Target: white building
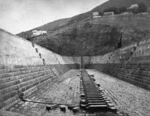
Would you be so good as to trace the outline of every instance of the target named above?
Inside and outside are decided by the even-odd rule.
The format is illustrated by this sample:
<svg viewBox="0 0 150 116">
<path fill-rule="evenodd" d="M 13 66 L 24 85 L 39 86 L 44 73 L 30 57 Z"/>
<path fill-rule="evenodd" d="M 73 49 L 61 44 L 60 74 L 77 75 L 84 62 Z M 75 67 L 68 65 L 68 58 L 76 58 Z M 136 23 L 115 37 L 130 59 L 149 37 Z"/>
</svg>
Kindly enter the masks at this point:
<svg viewBox="0 0 150 116">
<path fill-rule="evenodd" d="M 38 30 L 40 31 L 37 30 L 33 30 L 32 33 L 32 37 L 37 37 L 35 36 L 43 35 L 47 33 L 47 31 Z"/>
<path fill-rule="evenodd" d="M 99 14 L 99 12 L 93 12 L 93 16 L 98 16 Z"/>
<path fill-rule="evenodd" d="M 135 9 L 139 7 L 138 4 L 134 4 L 132 5 L 127 9 Z"/>
<path fill-rule="evenodd" d="M 93 12 L 93 18 L 97 18 L 102 16 L 99 15 L 99 12 Z"/>
<path fill-rule="evenodd" d="M 104 16 L 114 16 L 114 12 L 104 12 Z"/>
<path fill-rule="evenodd" d="M 120 15 L 130 15 L 134 13 L 128 12 L 124 12 Z"/>
</svg>

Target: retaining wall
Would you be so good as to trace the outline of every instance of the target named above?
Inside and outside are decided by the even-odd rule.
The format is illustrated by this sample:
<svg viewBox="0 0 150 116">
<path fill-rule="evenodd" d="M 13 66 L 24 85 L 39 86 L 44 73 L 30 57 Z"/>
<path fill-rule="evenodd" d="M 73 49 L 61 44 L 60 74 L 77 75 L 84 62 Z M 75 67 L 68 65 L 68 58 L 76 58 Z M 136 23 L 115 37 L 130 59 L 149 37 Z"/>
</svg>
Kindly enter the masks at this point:
<svg viewBox="0 0 150 116">
<path fill-rule="evenodd" d="M 29 98 L 34 96 L 41 91 L 42 91 L 51 83 L 53 83 L 58 82 L 62 74 L 73 68 L 75 68 L 79 67 L 78 65 L 79 59 L 70 57 L 61 56 L 38 45 L 19 37 L 0 29 L 0 109 L 9 110 L 15 105 L 19 103 L 20 103 L 19 95 L 20 91 L 24 93 L 26 98 Z"/>
<path fill-rule="evenodd" d="M 45 65 L 54 64 L 73 64 L 76 62 L 74 62 L 72 57 L 63 57 L 55 53 L 40 46 L 22 38 L 5 31 L 1 29 L 0 30 L 0 65 L 2 66 L 25 65 L 40 65 L 47 64 Z M 65 62 L 64 60 L 65 58 Z"/>
<path fill-rule="evenodd" d="M 142 87 L 150 90 L 150 42 L 149 40 L 147 41 L 143 41 L 137 44 L 135 44 L 122 48 L 110 53 L 106 54 L 102 56 L 95 56 L 91 57 L 91 62 L 90 64 L 86 64 L 86 68 L 91 68 L 96 69 L 102 72 L 106 73 L 115 77 L 131 83 L 140 87 Z"/>
</svg>

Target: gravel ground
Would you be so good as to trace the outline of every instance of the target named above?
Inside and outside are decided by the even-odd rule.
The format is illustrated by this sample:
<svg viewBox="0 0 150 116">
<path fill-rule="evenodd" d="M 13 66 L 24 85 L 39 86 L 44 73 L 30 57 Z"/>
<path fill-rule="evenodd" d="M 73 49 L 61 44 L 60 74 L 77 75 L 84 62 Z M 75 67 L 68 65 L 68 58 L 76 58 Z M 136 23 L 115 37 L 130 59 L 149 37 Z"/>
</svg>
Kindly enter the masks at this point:
<svg viewBox="0 0 150 116">
<path fill-rule="evenodd" d="M 96 70 L 87 70 L 89 74 L 94 74 L 94 78 L 96 79 L 96 83 L 99 83 L 108 95 L 112 100 L 118 109 L 121 114 L 128 114 L 130 116 L 150 116 L 150 91 L 140 88 L 131 84 L 115 78 L 106 74 L 100 72 Z"/>
</svg>

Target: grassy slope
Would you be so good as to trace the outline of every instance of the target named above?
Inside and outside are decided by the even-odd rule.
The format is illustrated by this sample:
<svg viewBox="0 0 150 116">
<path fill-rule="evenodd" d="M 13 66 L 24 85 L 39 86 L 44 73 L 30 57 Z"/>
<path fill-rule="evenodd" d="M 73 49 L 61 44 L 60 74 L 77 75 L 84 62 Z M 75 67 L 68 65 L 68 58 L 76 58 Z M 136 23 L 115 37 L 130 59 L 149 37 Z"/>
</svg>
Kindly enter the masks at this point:
<svg viewBox="0 0 150 116">
<path fill-rule="evenodd" d="M 124 6 L 128 7 L 132 4 L 138 3 L 142 1 L 148 6 L 150 6 L 150 1 L 148 0 L 109 0 L 108 2 L 101 4 L 103 5 L 98 6 L 90 11 L 82 14 L 80 14 L 69 19 L 61 19 L 44 25 L 40 27 L 34 29 L 41 30 L 46 30 L 48 33 L 45 35 L 44 36 L 35 38 L 35 42 L 42 46 L 47 48 L 53 51 L 66 55 L 72 55 L 77 51 L 72 51 L 72 52 L 68 49 L 74 46 L 75 48 L 78 47 L 76 40 L 72 40 L 70 44 L 69 42 L 71 41 L 69 39 L 65 39 L 63 38 L 68 38 L 71 36 L 69 32 L 69 36 L 64 35 L 75 27 L 79 26 L 79 22 L 83 21 L 85 23 L 83 20 L 89 17 L 91 17 L 93 12 L 96 11 L 102 11 L 106 8 L 113 7 L 113 6 L 120 7 Z M 31 30 L 24 33 L 18 34 L 21 36 L 27 38 L 31 36 L 32 32 L 31 31 L 33 30 Z M 89 53 L 90 51 L 94 52 L 94 50 L 96 48 L 91 47 L 90 49 L 89 47 Z M 88 46 L 88 43 L 86 42 L 84 42 L 85 46 Z M 74 54 L 81 54 L 81 52 L 77 53 Z M 92 41 L 92 37 L 91 36 L 91 40 L 87 40 L 90 41 Z M 80 37 L 80 35 L 78 35 L 76 36 Z M 86 34 L 84 35 L 87 35 L 87 33 L 85 32 Z M 105 39 L 103 38 L 102 38 L 100 39 Z M 95 46 L 95 44 L 92 45 Z M 88 53 L 88 51 L 85 52 Z M 84 41 L 86 41 L 85 39 Z M 97 49 L 99 49 L 98 47 Z M 92 48 L 93 50 L 91 50 Z M 85 54 L 84 52 L 83 54 Z M 91 54 L 93 55 L 95 54 Z M 98 55 L 97 53 L 96 55 Z M 98 33 L 99 35 L 99 32 Z M 108 47 L 109 49 L 109 46 Z"/>
<path fill-rule="evenodd" d="M 86 18 L 91 16 L 94 11 L 102 11 L 107 8 L 115 6 L 116 7 L 121 7 L 123 6 L 128 7 L 132 4 L 138 3 L 140 2 L 144 2 L 149 8 L 150 4 L 150 0 L 110 0 L 96 7 L 90 11 L 87 12 L 82 14 L 77 15 L 71 18 L 57 20 L 44 25 L 36 28 L 35 29 L 50 31 L 54 29 L 62 26 L 68 24 L 73 24 L 74 22 L 78 22 L 84 20 Z M 32 30 L 30 30 L 25 33 L 28 33 Z M 18 35 L 22 36 L 21 34 Z"/>
<path fill-rule="evenodd" d="M 66 24 L 70 21 L 70 18 L 65 18 L 67 19 L 62 19 L 54 21 L 44 25 L 34 29 L 42 30 L 45 30 L 50 31 L 54 29 L 62 26 Z"/>
<path fill-rule="evenodd" d="M 107 8 L 112 7 L 122 7 L 123 6 L 128 7 L 133 4 L 139 3 L 140 2 L 144 2 L 149 8 L 150 4 L 150 0 L 109 0 L 109 1 L 104 3 L 99 6 L 98 6 L 90 11 L 83 14 L 78 15 L 72 18 L 69 23 L 72 23 L 76 21 L 80 21 L 85 19 L 86 18 L 91 16 L 93 12 L 98 11 L 100 11 L 98 12 L 102 11 Z"/>
<path fill-rule="evenodd" d="M 66 25 L 70 20 L 70 18 L 65 18 L 67 19 L 62 19 L 51 22 L 41 26 L 28 31 L 17 34 L 18 35 L 27 39 L 28 38 L 30 38 L 32 34 L 32 30 L 45 30 L 49 33 L 53 30 L 63 26 L 64 25 Z"/>
</svg>

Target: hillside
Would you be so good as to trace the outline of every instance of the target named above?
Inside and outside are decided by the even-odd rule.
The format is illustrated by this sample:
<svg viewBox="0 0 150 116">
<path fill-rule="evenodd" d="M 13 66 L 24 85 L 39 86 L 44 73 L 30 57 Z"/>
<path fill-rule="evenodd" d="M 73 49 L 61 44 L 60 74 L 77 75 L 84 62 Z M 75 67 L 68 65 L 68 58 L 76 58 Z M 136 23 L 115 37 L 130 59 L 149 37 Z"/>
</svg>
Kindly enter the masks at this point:
<svg viewBox="0 0 150 116">
<path fill-rule="evenodd" d="M 55 29 L 59 28 L 67 24 L 70 20 L 71 19 L 68 18 L 64 19 L 60 19 L 46 24 L 41 26 L 28 31 L 19 33 L 20 34 L 16 34 L 22 37 L 27 39 L 31 37 L 32 33 L 32 30 L 44 30 L 48 32 L 46 33 L 49 33 Z"/>
<path fill-rule="evenodd" d="M 125 6 L 123 7 L 128 7 L 133 4 L 135 4 L 140 2 L 144 2 L 147 6 L 148 8 L 150 5 L 150 1 L 148 0 L 110 0 L 96 7 L 90 11 L 76 16 L 72 17 L 69 23 L 72 23 L 77 21 L 77 22 L 85 19 L 86 18 L 90 17 L 92 14 L 92 13 L 96 11 L 97 12 L 101 12 L 106 9 L 112 7 L 117 7 L 117 8 L 121 7 Z"/>
<path fill-rule="evenodd" d="M 148 8 L 150 5 L 150 1 L 148 0 L 108 0 L 110 1 L 104 3 L 88 12 L 66 19 L 61 19 L 44 25 L 28 31 L 27 32 L 23 32 L 19 34 L 18 35 L 34 42 L 53 51 L 62 55 L 101 55 L 114 50 L 117 49 L 117 46 L 120 38 L 122 37 L 124 43 L 123 46 L 143 40 L 143 37 L 149 38 L 149 25 L 145 24 L 144 22 L 150 19 L 149 15 L 145 17 L 137 15 L 131 19 L 130 16 L 123 17 L 123 21 L 120 15 L 118 19 L 115 15 L 115 21 L 114 19 L 106 18 L 106 22 L 101 22 L 101 19 L 96 19 L 99 20 L 95 23 L 92 23 L 96 21 L 95 20 L 91 18 L 93 12 L 100 12 L 106 9 L 106 8 L 115 7 L 124 7 L 122 6 L 128 7 L 133 4 L 141 2 L 144 2 L 147 6 Z M 32 30 L 42 30 L 47 31 L 47 33 L 38 37 L 32 38 Z M 138 24 L 133 24 L 138 21 L 136 20 L 143 19 L 139 22 L 144 26 L 137 28 Z M 126 24 L 130 27 L 129 28 L 125 27 L 121 24 Z M 122 30 L 126 31 L 122 34 L 121 30 Z M 118 21 L 120 26 L 117 25 Z M 148 28 L 144 29 L 142 29 L 146 27 Z M 113 31 L 115 31 L 114 35 Z M 125 38 L 128 37 L 129 39 Z M 125 20 L 128 19 L 128 21 Z M 110 24 L 108 23 L 111 22 Z M 97 43 L 100 42 L 102 43 Z M 104 20 L 105 21 L 105 17 Z"/>
</svg>

